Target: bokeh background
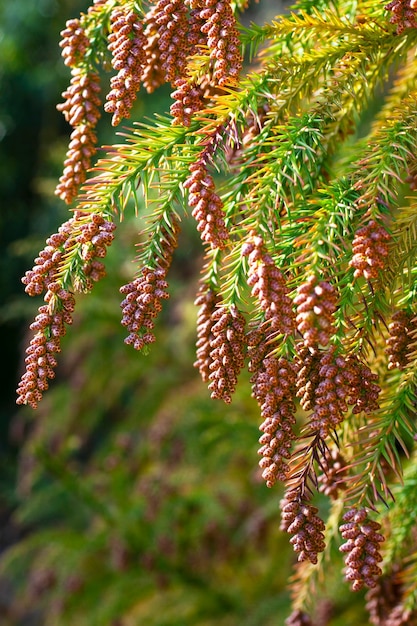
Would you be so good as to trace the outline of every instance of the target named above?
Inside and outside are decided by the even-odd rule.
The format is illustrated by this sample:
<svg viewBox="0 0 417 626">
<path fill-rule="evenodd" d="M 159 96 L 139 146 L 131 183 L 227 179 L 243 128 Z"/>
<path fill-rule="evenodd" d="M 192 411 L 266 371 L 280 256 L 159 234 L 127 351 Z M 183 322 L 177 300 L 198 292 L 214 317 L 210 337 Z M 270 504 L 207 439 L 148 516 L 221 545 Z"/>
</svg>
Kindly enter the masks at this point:
<svg viewBox="0 0 417 626">
<path fill-rule="evenodd" d="M 75 0 L 2 0 L 0 7 L 0 337 L 3 360 L 0 405 L 0 626 L 209 626 L 282 626 L 290 610 L 289 584 L 294 557 L 286 535 L 279 530 L 281 488 L 266 489 L 257 465 L 259 411 L 250 393 L 249 375 L 243 372 L 237 393 L 230 407 L 211 400 L 193 365 L 196 312 L 193 304 L 204 255 L 192 221 L 185 221 L 170 275 L 170 297 L 157 327 L 157 342 L 146 356 L 123 344 L 124 330 L 120 325 L 119 288 L 134 275 L 135 244 L 140 241 L 141 219 L 127 213 L 106 260 L 108 276 L 87 296 L 79 297 L 73 325 L 64 339 L 57 376 L 37 411 L 15 406 L 15 389 L 23 367 L 29 325 L 40 303 L 26 296 L 20 280 L 47 239 L 68 216 L 68 208 L 54 196 L 70 131 L 56 107 L 70 78 L 60 56 L 59 35 L 67 20 L 86 10 L 89 3 Z M 329 562 L 325 585 L 317 579 L 317 599 L 314 612 L 316 626 L 358 626 L 369 623 L 359 604 L 340 581 L 341 560 L 335 553 L 334 576 Z M 151 96 L 141 93 L 134 111 L 135 118 L 169 110 L 169 93 L 163 88 Z M 266 0 L 250 7 L 249 18 L 262 23 L 267 14 L 282 12 L 283 4 Z M 107 115 L 98 125 L 101 144 L 115 141 Z"/>
</svg>

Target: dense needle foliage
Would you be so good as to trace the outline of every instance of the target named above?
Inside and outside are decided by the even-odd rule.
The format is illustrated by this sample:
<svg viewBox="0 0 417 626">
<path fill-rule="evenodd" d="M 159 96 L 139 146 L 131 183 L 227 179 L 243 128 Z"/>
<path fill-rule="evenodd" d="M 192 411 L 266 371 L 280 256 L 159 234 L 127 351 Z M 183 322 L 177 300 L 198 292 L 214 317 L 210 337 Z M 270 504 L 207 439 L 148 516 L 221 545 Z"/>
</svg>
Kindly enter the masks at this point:
<svg viewBox="0 0 417 626">
<path fill-rule="evenodd" d="M 417 106 L 416 77 L 417 9 L 413 0 L 321 1 L 300 0 L 289 13 L 261 26 L 239 24 L 246 2 L 203 0 L 162 0 L 150 5 L 134 1 L 96 0 L 82 16 L 68 21 L 61 40 L 63 59 L 71 71 L 71 81 L 59 107 L 72 129 L 65 167 L 55 193 L 71 206 L 71 216 L 48 241 L 23 280 L 29 295 L 45 297 L 31 328 L 33 332 L 18 393 L 18 403 L 37 407 L 55 374 L 62 338 L 72 321 L 78 293 L 89 292 L 105 274 L 104 258 L 118 233 L 117 225 L 125 214 L 136 212 L 142 220 L 135 274 L 121 289 L 122 322 L 129 348 L 147 352 L 156 338 L 155 323 L 169 294 L 170 271 L 186 220 L 194 220 L 205 252 L 196 302 L 198 308 L 196 365 L 213 398 L 230 404 L 244 368 L 260 411 L 259 466 L 272 498 L 281 483 L 286 491 L 281 502 L 281 529 L 288 533 L 298 560 L 290 584 L 294 603 L 288 625 L 314 624 L 314 589 L 336 547 L 344 555 L 344 576 L 354 592 L 367 588 L 366 602 L 372 624 L 392 626 L 417 623 L 417 547 L 415 540 L 416 332 L 416 270 Z M 171 112 L 125 127 L 139 90 L 152 91 L 168 84 L 172 99 Z M 114 126 L 124 123 L 118 140 L 94 163 L 97 141 L 95 128 L 103 108 Z M 320 507 L 311 501 L 320 493 Z"/>
</svg>

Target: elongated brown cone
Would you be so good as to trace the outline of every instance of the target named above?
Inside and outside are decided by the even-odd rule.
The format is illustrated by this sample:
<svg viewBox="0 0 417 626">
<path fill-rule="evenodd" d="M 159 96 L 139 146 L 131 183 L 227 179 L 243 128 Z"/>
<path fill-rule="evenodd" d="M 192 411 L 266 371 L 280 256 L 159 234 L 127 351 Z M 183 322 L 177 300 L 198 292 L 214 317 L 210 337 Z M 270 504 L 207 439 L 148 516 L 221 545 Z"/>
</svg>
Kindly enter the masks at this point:
<svg viewBox="0 0 417 626">
<path fill-rule="evenodd" d="M 144 48 L 146 41 L 141 20 L 133 10 L 127 11 L 124 7 L 114 9 L 111 15 L 111 30 L 108 47 L 112 54 L 112 66 L 119 73 L 110 80 L 111 91 L 106 97 L 107 101 L 104 106 L 105 112 L 113 113 L 112 125 L 116 126 L 124 118 L 128 118 L 141 83 L 143 69 L 146 59 L 146 54 Z"/>
<path fill-rule="evenodd" d="M 353 255 L 350 263 L 351 267 L 355 268 L 354 276 L 357 278 L 363 276 L 367 279 L 376 278 L 379 271 L 384 269 L 385 265 L 385 261 L 388 254 L 388 243 L 390 240 L 390 236 L 382 225 L 377 224 L 374 220 L 370 220 L 367 225 L 357 230 L 353 242 L 352 251 Z"/>
<path fill-rule="evenodd" d="M 297 312 L 296 321 L 298 330 L 302 334 L 304 345 L 311 347 L 317 347 L 319 344 L 325 346 L 329 343 L 331 336 L 335 333 L 334 322 L 334 313 L 336 309 L 337 301 L 337 293 L 332 284 L 326 281 L 320 281 L 315 275 L 311 275 L 308 280 L 299 287 L 294 302 L 297 307 Z"/>
<path fill-rule="evenodd" d="M 210 366 L 211 372 L 209 376 L 210 381 L 209 388 L 212 398 L 221 400 L 230 404 L 237 383 L 238 375 L 244 364 L 245 348 L 245 319 L 235 305 L 230 307 L 220 306 L 213 312 L 211 329 L 212 337 L 210 344 L 211 349 L 210 356 L 211 361 Z"/>
<path fill-rule="evenodd" d="M 292 489 L 287 491 L 284 497 L 281 501 L 281 529 L 292 535 L 290 542 L 293 546 L 294 551 L 298 554 L 298 562 L 309 561 L 314 564 L 317 563 L 317 555 L 324 550 L 325 546 L 323 532 L 325 528 L 324 523 L 318 515 L 318 509 L 315 507 L 306 503 L 301 496 L 298 489 Z"/>
<path fill-rule="evenodd" d="M 369 519 L 366 509 L 351 509 L 344 515 L 343 520 L 346 522 L 339 528 L 343 538 L 347 540 L 339 549 L 346 554 L 345 561 L 346 566 L 345 575 L 346 579 L 351 582 L 351 587 L 353 591 L 357 591 L 366 586 L 370 588 L 374 587 L 377 583 L 377 579 L 383 573 L 378 565 L 382 560 L 379 549 L 379 545 L 384 541 L 384 537 L 378 532 L 381 528 L 380 524 Z"/>
</svg>

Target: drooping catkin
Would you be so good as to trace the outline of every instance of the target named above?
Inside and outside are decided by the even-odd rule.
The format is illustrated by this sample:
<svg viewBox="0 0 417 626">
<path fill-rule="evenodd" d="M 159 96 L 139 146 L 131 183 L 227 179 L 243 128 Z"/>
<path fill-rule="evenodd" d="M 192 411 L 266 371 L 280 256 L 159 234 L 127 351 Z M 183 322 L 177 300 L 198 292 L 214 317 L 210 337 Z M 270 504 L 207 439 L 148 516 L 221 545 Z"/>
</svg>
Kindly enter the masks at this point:
<svg viewBox="0 0 417 626">
<path fill-rule="evenodd" d="M 210 381 L 209 388 L 212 398 L 222 400 L 226 403 L 230 403 L 237 384 L 238 375 L 243 367 L 246 347 L 245 340 L 245 318 L 235 305 L 227 306 L 221 305 L 211 315 L 211 331 L 212 337 L 210 341 L 210 368 L 211 372 L 209 376 Z"/>
<path fill-rule="evenodd" d="M 79 19 L 75 18 L 76 19 L 71 19 L 66 22 L 66 28 L 60 33 L 62 38 L 58 45 L 62 48 L 62 55 L 65 65 L 70 67 L 74 67 L 82 61 L 87 50 L 90 42 L 87 36 L 84 28 Z"/>
<path fill-rule="evenodd" d="M 120 288 L 120 291 L 125 297 L 120 305 L 122 309 L 122 319 L 121 324 L 127 328 L 129 334 L 125 340 L 126 344 L 131 345 L 137 350 L 143 349 L 145 345 L 155 342 L 155 337 L 152 331 L 155 325 L 154 320 L 162 309 L 161 300 L 169 298 L 167 290 L 168 284 L 166 280 L 167 268 L 154 268 L 144 267 L 141 272 L 140 276 Z"/>
<path fill-rule="evenodd" d="M 345 479 L 347 474 L 346 461 L 342 453 L 336 448 L 326 450 L 327 451 L 320 463 L 320 472 L 317 477 L 319 491 L 323 493 L 334 501 L 340 496 L 340 491 L 344 491 L 346 487 Z"/>
<path fill-rule="evenodd" d="M 386 258 L 388 255 L 388 243 L 391 238 L 385 228 L 374 220 L 370 220 L 367 225 L 360 228 L 356 231 L 352 246 L 352 258 L 349 264 L 355 269 L 354 274 L 355 278 L 362 276 L 368 280 L 377 278 L 379 271 L 384 269 Z"/>
<path fill-rule="evenodd" d="M 157 6 L 153 5 L 149 10 L 145 16 L 143 21 L 144 25 L 144 34 L 146 40 L 144 46 L 145 60 L 142 72 L 142 81 L 144 86 L 148 93 L 151 93 L 165 82 L 165 74 L 162 68 L 161 53 L 158 42 L 159 38 L 158 26 L 156 20 L 156 16 L 158 12 Z"/>
<path fill-rule="evenodd" d="M 252 394 L 256 399 L 260 407 L 263 421 L 260 427 L 262 434 L 259 440 L 261 447 L 257 453 L 262 457 L 259 464 L 262 471 L 262 475 L 268 487 L 272 487 L 278 480 L 284 481 L 288 473 L 288 461 L 291 455 L 292 442 L 296 438 L 292 428 L 296 421 L 294 416 L 296 408 L 293 400 L 295 393 L 295 379 L 296 375 L 295 366 L 283 357 L 279 358 L 268 353 L 267 341 L 256 332 L 251 332 L 248 337 L 248 349 L 250 358 L 249 371 L 254 373 L 251 378 L 252 388 Z"/>
<path fill-rule="evenodd" d="M 251 233 L 251 237 L 247 240 L 242 248 L 242 255 L 248 257 L 248 283 L 252 288 L 251 294 L 258 300 L 260 307 L 265 312 L 265 318 L 269 323 L 272 331 L 284 334 L 290 334 L 295 328 L 295 317 L 286 281 L 282 273 L 276 266 L 272 258 L 266 251 L 263 238 L 255 233 Z"/>
<path fill-rule="evenodd" d="M 231 7 L 230 0 L 221 0 L 217 2 L 210 0 L 199 0 L 191 6 L 197 5 L 200 10 L 200 18 L 205 21 L 201 28 L 201 32 L 207 35 L 207 45 L 210 51 L 210 57 L 213 65 L 212 69 L 213 83 L 222 87 L 228 84 L 235 84 L 239 76 L 242 66 L 242 57 L 240 49 L 240 41 L 235 18 Z"/>
<path fill-rule="evenodd" d="M 318 562 L 318 554 L 325 549 L 324 534 L 325 524 L 318 515 L 318 509 L 314 506 L 308 504 L 301 495 L 299 489 L 291 489 L 286 492 L 280 504 L 281 510 L 281 529 L 292 535 L 290 542 L 293 546 L 294 551 L 298 554 L 298 562 L 308 561 L 314 564 Z"/>
<path fill-rule="evenodd" d="M 180 77 L 174 80 L 174 84 L 175 90 L 171 93 L 171 97 L 176 101 L 170 105 L 170 113 L 173 117 L 173 124 L 175 125 L 190 126 L 193 114 L 200 110 L 203 106 L 203 91 L 201 87 L 192 80 L 186 78 Z"/>
<path fill-rule="evenodd" d="M 377 579 L 375 586 L 369 589 L 366 594 L 366 608 L 369 614 L 370 623 L 376 626 L 387 626 L 391 612 L 401 604 L 402 596 L 402 584 L 397 567 L 394 571 L 384 575 Z"/>
<path fill-rule="evenodd" d="M 69 146 L 64 163 L 63 173 L 59 180 L 55 193 L 68 204 L 75 198 L 82 183 L 86 180 L 87 172 L 90 167 L 92 158 L 96 151 L 97 138 L 94 129 L 101 114 L 99 108 L 101 104 L 100 91 L 100 78 L 98 74 L 88 70 L 84 67 L 75 67 L 72 71 L 71 85 L 63 93 L 64 102 L 57 105 L 57 109 L 63 113 L 66 120 L 73 128 L 70 138 Z"/>
<path fill-rule="evenodd" d="M 111 31 L 108 39 L 109 43 L 108 47 L 112 54 L 112 66 L 117 71 L 117 75 L 112 77 L 110 82 L 111 90 L 106 97 L 107 101 L 104 106 L 105 112 L 112 113 L 112 125 L 116 126 L 124 118 L 128 118 L 141 83 L 143 69 L 146 59 L 145 49 L 146 39 L 144 34 L 142 22 L 137 14 L 132 10 L 127 10 L 123 7 L 117 7 L 111 14 Z"/>
<path fill-rule="evenodd" d="M 66 332 L 66 325 L 72 324 L 72 313 L 75 307 L 75 299 L 69 288 L 70 286 L 77 291 L 91 289 L 93 283 L 105 275 L 104 265 L 96 259 L 106 256 L 107 247 L 113 242 L 115 225 L 98 213 L 88 213 L 76 212 L 73 217 L 63 224 L 58 231 L 47 239 L 46 246 L 35 260 L 35 267 L 27 272 L 21 281 L 26 285 L 25 290 L 29 295 L 40 295 L 45 292 L 44 300 L 46 304 L 39 307 L 38 314 L 30 327 L 35 333 L 26 352 L 26 370 L 22 377 L 17 390 L 17 404 L 28 404 L 35 409 L 44 392 L 48 387 L 48 380 L 55 377 L 54 369 L 57 364 L 54 354 L 60 352 L 60 339 Z M 74 278 L 71 285 L 64 285 L 60 276 L 60 270 L 65 261 L 65 257 L 76 246 L 83 262 L 79 268 L 78 277 Z"/>
<path fill-rule="evenodd" d="M 120 292 L 125 296 L 120 305 L 122 310 L 122 318 L 121 323 L 130 332 L 124 341 L 128 345 L 132 345 L 137 351 L 156 340 L 153 331 L 155 320 L 162 308 L 161 301 L 170 297 L 167 291 L 168 285 L 166 278 L 172 259 L 173 253 L 176 247 L 179 228 L 178 222 L 174 221 L 169 229 L 163 226 L 160 235 L 160 240 L 164 246 L 162 256 L 153 260 L 153 266 L 144 266 L 138 277 L 121 287 Z"/>
<path fill-rule="evenodd" d="M 304 344 L 309 347 L 325 346 L 329 343 L 331 336 L 335 333 L 334 320 L 334 312 L 336 312 L 338 296 L 336 290 L 332 284 L 327 281 L 320 281 L 317 276 L 311 275 L 298 289 L 294 302 L 297 307 L 297 311 L 296 320 L 297 328 L 302 335 Z"/>
<path fill-rule="evenodd" d="M 196 360 L 193 366 L 198 368 L 203 381 L 208 383 L 211 370 L 210 371 L 211 358 L 211 348 L 210 343 L 213 338 L 211 329 L 213 324 L 212 319 L 213 314 L 217 306 L 221 301 L 220 296 L 211 288 L 207 284 L 203 283 L 200 288 L 194 304 L 199 307 L 197 321 L 197 329 Z"/>
<path fill-rule="evenodd" d="M 48 380 L 52 379 L 56 376 L 54 369 L 58 363 L 54 355 L 60 352 L 61 337 L 66 334 L 66 325 L 72 324 L 72 313 L 74 309 L 75 299 L 68 291 L 60 287 L 59 283 L 51 283 L 44 299 L 49 303 L 39 307 L 39 312 L 29 329 L 36 331 L 26 351 L 27 356 L 25 360 L 26 366 L 25 372 L 22 376 L 17 389 L 17 404 L 27 404 L 35 409 L 42 398 L 43 392 L 47 390 L 49 386 Z"/>
<path fill-rule="evenodd" d="M 198 156 L 195 162 L 190 165 L 190 175 L 184 183 L 184 187 L 189 189 L 189 193 L 188 204 L 193 207 L 192 214 L 197 222 L 197 228 L 200 233 L 202 241 L 208 243 L 213 247 L 224 248 L 229 240 L 229 234 L 226 227 L 222 201 L 216 192 L 213 178 L 208 172 L 207 165 L 214 148 L 213 144 L 209 143 Z"/>
<path fill-rule="evenodd" d="M 389 336 L 387 339 L 387 345 L 386 352 L 389 356 L 388 369 L 392 369 L 397 368 L 401 370 L 408 364 L 408 356 L 412 350 L 410 344 L 415 340 L 414 335 L 417 328 L 417 318 L 413 312 L 409 310 L 398 310 L 392 317 L 389 327 Z"/>
<path fill-rule="evenodd" d="M 360 509 L 352 508 L 342 517 L 345 523 L 340 526 L 340 531 L 343 538 L 347 541 L 339 547 L 340 551 L 346 554 L 345 561 L 345 577 L 351 584 L 352 591 L 357 591 L 366 586 L 370 588 L 376 586 L 378 577 L 383 573 L 378 564 L 383 560 L 380 554 L 380 545 L 384 540 L 384 536 L 378 532 L 382 526 L 378 523 L 369 519 L 367 510 L 363 508 Z"/>
<path fill-rule="evenodd" d="M 323 439 L 342 422 L 347 411 L 351 393 L 351 387 L 354 376 L 351 364 L 341 356 L 336 354 L 336 350 L 335 346 L 331 346 L 328 350 L 321 355 L 318 367 L 318 383 L 314 391 L 313 411 L 309 419 L 308 426 L 310 431 L 318 434 Z"/>
</svg>

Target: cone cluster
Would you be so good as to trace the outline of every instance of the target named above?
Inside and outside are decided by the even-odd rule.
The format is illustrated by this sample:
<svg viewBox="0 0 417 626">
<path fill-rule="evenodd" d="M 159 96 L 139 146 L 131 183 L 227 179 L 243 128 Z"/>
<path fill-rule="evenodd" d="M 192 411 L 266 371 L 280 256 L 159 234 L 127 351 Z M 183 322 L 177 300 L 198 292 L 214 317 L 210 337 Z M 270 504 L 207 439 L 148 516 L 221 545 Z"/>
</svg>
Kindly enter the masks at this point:
<svg viewBox="0 0 417 626">
<path fill-rule="evenodd" d="M 57 364 L 55 354 L 60 352 L 60 338 L 66 334 L 66 325 L 72 324 L 72 314 L 75 304 L 74 297 L 57 283 L 51 283 L 45 299 L 54 301 L 54 307 L 47 304 L 41 306 L 35 319 L 30 328 L 35 334 L 26 350 L 26 370 L 21 379 L 17 391 L 17 404 L 27 404 L 35 409 L 42 398 L 43 392 L 49 388 L 48 380 L 55 377 L 54 369 Z"/>
</svg>

